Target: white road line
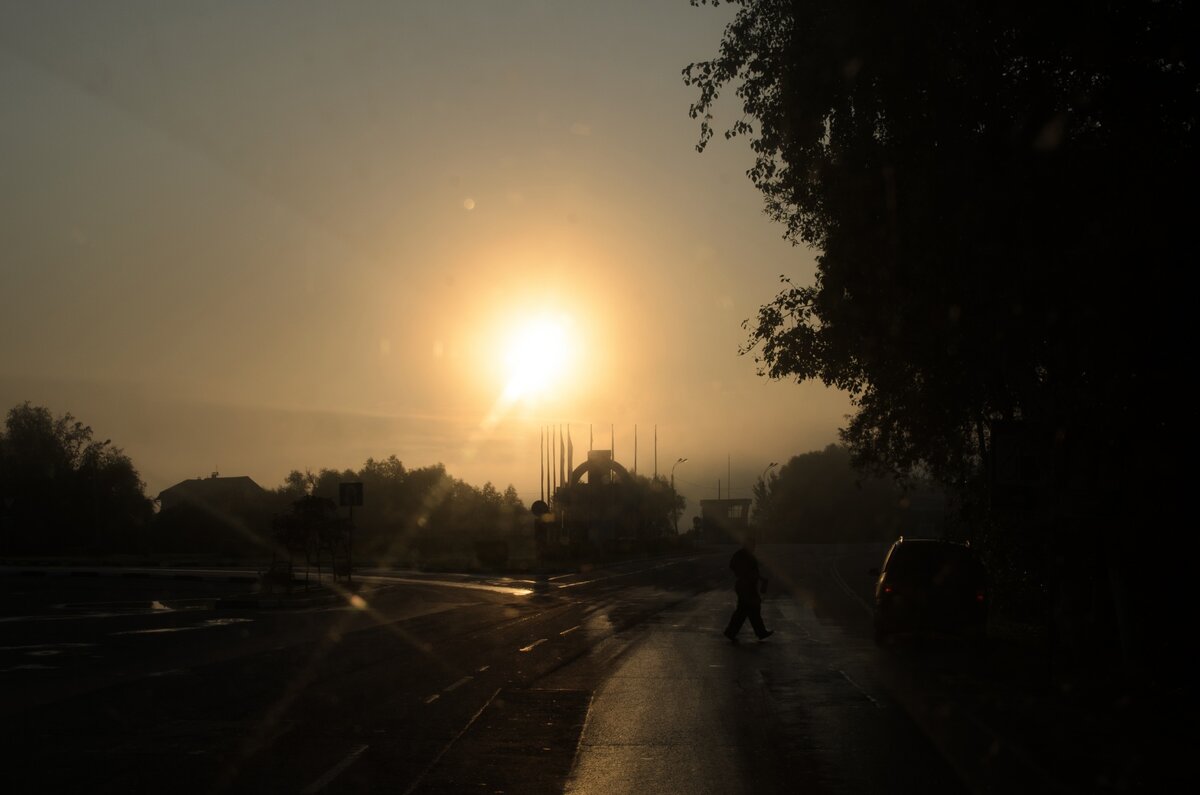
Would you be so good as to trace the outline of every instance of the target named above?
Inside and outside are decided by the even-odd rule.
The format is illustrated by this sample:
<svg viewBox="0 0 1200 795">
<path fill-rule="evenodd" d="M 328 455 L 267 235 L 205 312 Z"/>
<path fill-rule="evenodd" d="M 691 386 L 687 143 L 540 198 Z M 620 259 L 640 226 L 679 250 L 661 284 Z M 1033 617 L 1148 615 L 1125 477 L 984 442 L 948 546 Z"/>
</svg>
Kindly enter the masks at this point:
<svg viewBox="0 0 1200 795">
<path fill-rule="evenodd" d="M 547 642 L 548 638 L 542 638 L 527 646 L 518 650 L 521 652 L 528 652 L 537 646 L 545 642 Z"/>
<path fill-rule="evenodd" d="M 884 709 L 884 706 L 872 696 L 861 686 L 856 682 L 847 674 L 839 668 L 838 673 L 842 675 L 846 680 L 848 682 L 862 693 L 866 698 L 872 702 L 876 708 Z"/>
<path fill-rule="evenodd" d="M 826 559 L 822 558 L 822 562 L 836 584 L 849 596 L 862 606 L 867 613 L 872 613 L 872 607 L 856 592 L 847 584 L 833 562 Z"/>
<path fill-rule="evenodd" d="M 490 667 L 489 665 L 484 665 L 477 670 L 477 673 L 482 673 L 487 671 Z"/>
<path fill-rule="evenodd" d="M 423 780 L 449 750 L 473 725 L 501 691 L 498 687 L 478 711 L 472 717 L 467 723 L 428 764 L 420 774 L 411 783 L 403 795 L 409 795 L 415 791 Z"/>
<path fill-rule="evenodd" d="M 424 700 L 424 704 L 430 704 L 439 699 L 441 694 L 433 694 L 429 696 Z"/>
<path fill-rule="evenodd" d="M 464 677 L 445 688 L 443 692 L 449 693 L 469 682 L 473 680 L 473 676 L 464 676 Z"/>
<path fill-rule="evenodd" d="M 323 789 L 354 762 L 370 746 L 364 744 L 355 748 L 345 757 L 320 777 L 301 791 L 305 795 L 310 795 Z"/>
<path fill-rule="evenodd" d="M 570 628 L 560 632 L 559 633 L 560 636 L 564 636 L 572 632 L 581 628 L 581 625 L 577 625 Z"/>
</svg>

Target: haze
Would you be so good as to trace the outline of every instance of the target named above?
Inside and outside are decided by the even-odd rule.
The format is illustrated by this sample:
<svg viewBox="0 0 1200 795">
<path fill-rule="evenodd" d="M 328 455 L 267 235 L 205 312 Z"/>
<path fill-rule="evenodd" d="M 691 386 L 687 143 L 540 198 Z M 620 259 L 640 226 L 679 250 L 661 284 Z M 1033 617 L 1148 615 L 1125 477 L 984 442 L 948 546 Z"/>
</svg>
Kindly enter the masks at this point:
<svg viewBox="0 0 1200 795">
<path fill-rule="evenodd" d="M 276 487 L 291 469 L 350 468 L 394 454 L 411 468 L 443 462 L 451 475 L 475 484 L 515 485 L 527 505 L 539 497 L 539 433 L 544 425 L 570 427 L 577 463 L 590 440 L 642 475 L 671 470 L 692 514 L 700 498 L 750 495 L 751 482 L 770 464 L 830 443 L 850 406 L 845 396 L 816 386 L 769 382 L 738 349 L 747 337 L 740 324 L 776 293 L 781 273 L 806 282 L 813 272 L 812 253 L 789 245 L 763 214 L 761 196 L 743 175 L 753 156 L 744 142 L 716 142 L 701 156 L 681 68 L 715 55 L 728 10 L 659 2 L 254 3 L 167 4 L 148 2 L 6 4 L 0 14 L 0 144 L 5 152 L 0 190 L 3 286 L 0 296 L 0 398 L 4 409 L 26 400 L 77 416 L 130 455 L 153 496 L 176 481 L 217 471 Z"/>
</svg>

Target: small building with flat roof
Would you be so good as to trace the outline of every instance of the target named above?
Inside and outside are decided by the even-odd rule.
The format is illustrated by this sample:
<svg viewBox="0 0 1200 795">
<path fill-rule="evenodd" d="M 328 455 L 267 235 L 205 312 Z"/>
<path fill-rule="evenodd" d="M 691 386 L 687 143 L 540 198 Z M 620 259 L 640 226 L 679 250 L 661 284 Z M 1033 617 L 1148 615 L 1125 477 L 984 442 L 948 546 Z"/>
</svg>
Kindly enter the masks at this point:
<svg viewBox="0 0 1200 795">
<path fill-rule="evenodd" d="M 747 498 L 717 499 L 700 500 L 701 516 L 701 540 L 714 543 L 742 543 L 749 532 L 749 516 L 752 499 Z"/>
</svg>

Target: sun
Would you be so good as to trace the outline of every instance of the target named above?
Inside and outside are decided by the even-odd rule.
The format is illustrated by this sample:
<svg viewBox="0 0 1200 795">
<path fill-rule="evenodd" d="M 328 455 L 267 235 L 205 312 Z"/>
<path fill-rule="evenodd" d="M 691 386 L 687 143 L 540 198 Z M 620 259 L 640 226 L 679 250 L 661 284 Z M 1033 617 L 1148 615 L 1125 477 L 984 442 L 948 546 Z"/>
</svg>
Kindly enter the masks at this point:
<svg viewBox="0 0 1200 795">
<path fill-rule="evenodd" d="M 506 378 L 503 396 L 509 401 L 546 395 L 565 380 L 571 363 L 572 338 L 569 319 L 564 317 L 542 316 L 528 320 L 517 326 L 509 336 L 503 348 Z"/>
</svg>

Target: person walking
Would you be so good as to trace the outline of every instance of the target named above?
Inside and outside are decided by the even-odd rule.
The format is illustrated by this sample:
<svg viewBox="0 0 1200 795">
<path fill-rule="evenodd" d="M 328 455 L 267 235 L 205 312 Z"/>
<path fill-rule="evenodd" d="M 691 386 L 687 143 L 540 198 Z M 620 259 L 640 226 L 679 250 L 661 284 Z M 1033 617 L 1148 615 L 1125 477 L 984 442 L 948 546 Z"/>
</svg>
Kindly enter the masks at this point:
<svg viewBox="0 0 1200 795">
<path fill-rule="evenodd" d="M 761 592 L 766 590 L 767 580 L 761 576 L 757 559 L 755 555 L 756 539 L 751 535 L 731 558 L 729 565 L 735 576 L 735 591 L 737 598 L 737 604 L 723 633 L 733 644 L 738 642 L 738 634 L 744 622 L 748 619 L 755 634 L 760 641 L 774 634 L 773 630 L 766 629 L 761 614 Z"/>
</svg>

